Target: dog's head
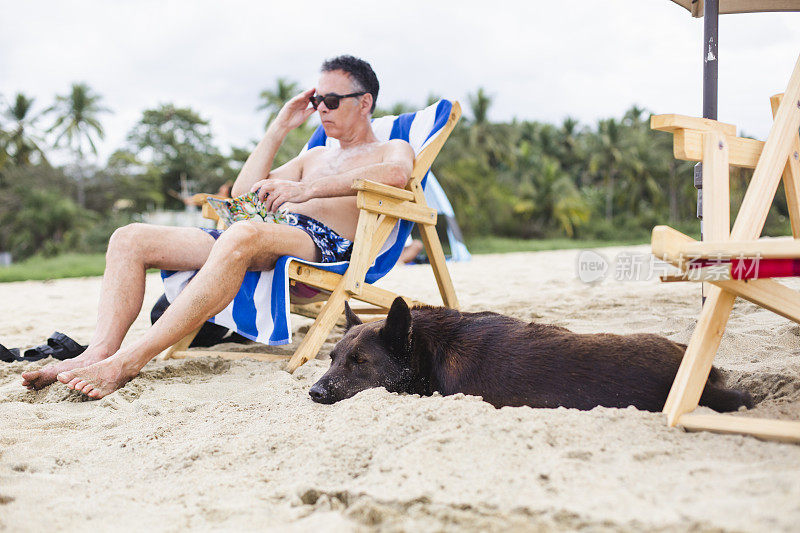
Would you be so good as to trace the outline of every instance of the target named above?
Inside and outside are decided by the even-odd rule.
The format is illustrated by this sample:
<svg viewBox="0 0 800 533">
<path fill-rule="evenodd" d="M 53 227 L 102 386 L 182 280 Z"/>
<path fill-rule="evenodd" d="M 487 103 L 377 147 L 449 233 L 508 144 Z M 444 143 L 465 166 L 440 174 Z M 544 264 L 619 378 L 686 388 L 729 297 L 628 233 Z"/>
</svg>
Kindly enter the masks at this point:
<svg viewBox="0 0 800 533">
<path fill-rule="evenodd" d="M 330 404 L 348 398 L 365 389 L 379 387 L 383 387 L 392 392 L 403 392 L 408 388 L 411 378 L 412 329 L 410 311 L 404 300 L 398 297 L 394 300 L 386 319 L 365 324 L 353 313 L 348 304 L 345 304 L 345 313 L 347 320 L 346 333 L 330 354 L 331 365 L 328 371 L 311 387 L 309 394 L 315 402 Z"/>
</svg>

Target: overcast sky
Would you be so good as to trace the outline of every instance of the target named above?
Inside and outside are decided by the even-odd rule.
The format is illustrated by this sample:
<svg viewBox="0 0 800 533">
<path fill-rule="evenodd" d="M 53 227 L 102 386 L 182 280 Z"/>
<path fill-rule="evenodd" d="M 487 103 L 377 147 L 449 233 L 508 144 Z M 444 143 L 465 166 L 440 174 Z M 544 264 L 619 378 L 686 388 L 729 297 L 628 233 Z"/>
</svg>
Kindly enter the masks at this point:
<svg viewBox="0 0 800 533">
<path fill-rule="evenodd" d="M 483 86 L 492 97 L 491 120 L 527 119 L 559 123 L 569 115 L 588 125 L 600 118 L 618 117 L 634 103 L 657 113 L 700 115 L 702 108 L 702 21 L 668 0 L 460 1 L 350 1 L 307 2 L 164 0 L 28 1 L 0 0 L 0 93 L 8 102 L 18 90 L 34 97 L 40 110 L 51 103 L 55 94 L 65 94 L 72 82 L 86 81 L 115 113 L 102 117 L 108 135 L 100 147 L 103 158 L 124 143 L 126 134 L 146 109 L 166 102 L 192 107 L 211 122 L 216 142 L 223 150 L 261 137 L 265 113 L 256 111 L 260 90 L 273 87 L 279 75 L 313 87 L 323 59 L 347 52 L 370 61 L 382 84 L 378 104 L 385 106 L 400 101 L 421 105 L 431 92 L 466 103 L 468 94 Z M 719 120 L 737 124 L 745 133 L 764 138 L 772 124 L 768 96 L 783 91 L 800 51 L 800 13 L 722 15 L 720 22 Z"/>
</svg>

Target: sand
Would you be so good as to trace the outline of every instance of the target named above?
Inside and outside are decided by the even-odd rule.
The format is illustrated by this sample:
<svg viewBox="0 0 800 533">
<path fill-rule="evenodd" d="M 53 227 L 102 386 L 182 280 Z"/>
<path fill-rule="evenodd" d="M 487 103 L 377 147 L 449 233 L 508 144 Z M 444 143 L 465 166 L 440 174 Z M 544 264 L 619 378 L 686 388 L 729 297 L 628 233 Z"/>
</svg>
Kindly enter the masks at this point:
<svg viewBox="0 0 800 533">
<path fill-rule="evenodd" d="M 290 376 L 282 363 L 264 363 L 248 359 L 232 362 L 209 358 L 151 363 L 123 389 L 99 401 L 88 401 L 59 383 L 37 393 L 21 388 L 19 373 L 40 363 L 0 364 L 0 529 L 11 531 L 72 530 L 151 530 L 402 531 L 539 531 L 583 529 L 593 531 L 657 530 L 797 531 L 800 520 L 800 445 L 765 442 L 749 437 L 686 432 L 665 426 L 663 415 L 628 409 L 596 408 L 587 412 L 566 409 L 494 408 L 475 397 L 417 397 L 373 389 L 329 407 L 311 402 L 306 391 L 329 365 L 324 356 L 341 333 L 330 337 L 321 357 Z M 693 284 L 606 280 L 589 286 L 575 278 L 577 250 L 480 256 L 450 267 L 464 310 L 494 310 L 524 319 L 559 324 L 580 332 L 655 332 L 679 342 L 688 342 L 699 308 L 699 288 Z M 748 389 L 759 403 L 751 414 L 800 420 L 800 326 L 740 300 L 736 306 L 716 361 L 732 383 Z M 85 343 L 92 332 L 99 278 L 1 284 L 0 342 L 9 347 L 38 345 L 56 329 Z M 432 275 L 426 266 L 397 267 L 380 285 L 426 301 L 439 302 Z M 157 276 L 148 276 L 147 311 L 161 291 Z M 607 256 L 645 251 L 645 247 L 601 250 Z M 131 337 L 149 325 L 146 311 L 137 319 Z M 307 328 L 308 320 L 298 319 L 294 329 Z"/>
</svg>

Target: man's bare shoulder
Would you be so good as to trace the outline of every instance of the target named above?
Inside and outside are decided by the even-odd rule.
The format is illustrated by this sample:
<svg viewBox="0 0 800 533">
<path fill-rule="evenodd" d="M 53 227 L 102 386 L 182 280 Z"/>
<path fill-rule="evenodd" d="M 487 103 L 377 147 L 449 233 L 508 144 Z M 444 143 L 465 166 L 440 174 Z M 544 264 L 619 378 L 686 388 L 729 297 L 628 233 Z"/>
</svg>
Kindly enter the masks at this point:
<svg viewBox="0 0 800 533">
<path fill-rule="evenodd" d="M 411 149 L 413 152 L 413 149 L 407 140 L 400 139 L 391 139 L 382 143 L 385 146 L 397 148 L 402 149 Z"/>
<path fill-rule="evenodd" d="M 413 149 L 407 141 L 400 139 L 392 139 L 382 143 L 383 154 L 385 159 L 395 159 L 399 158 L 412 160 L 416 157 Z"/>
<path fill-rule="evenodd" d="M 307 158 L 311 157 L 312 158 L 329 150 L 329 147 L 323 145 L 307 149 L 300 154 L 300 157 Z"/>
<path fill-rule="evenodd" d="M 331 148 L 324 145 L 307 149 L 299 154 L 295 159 L 303 166 L 307 164 L 312 163 L 322 158 L 331 151 Z"/>
</svg>

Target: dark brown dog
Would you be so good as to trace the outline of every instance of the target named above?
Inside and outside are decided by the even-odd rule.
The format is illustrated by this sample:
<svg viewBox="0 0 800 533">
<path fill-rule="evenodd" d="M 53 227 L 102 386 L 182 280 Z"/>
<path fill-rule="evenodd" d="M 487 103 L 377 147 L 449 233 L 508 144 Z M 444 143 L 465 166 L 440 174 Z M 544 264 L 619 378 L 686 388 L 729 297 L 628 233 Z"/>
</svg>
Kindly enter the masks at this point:
<svg viewBox="0 0 800 533">
<path fill-rule="evenodd" d="M 662 409 L 686 347 L 654 334 L 617 335 L 609 334 L 577 334 L 558 326 L 529 323 L 491 312 L 467 313 L 440 307 L 418 307 L 410 310 L 401 298 L 396 298 L 385 320 L 363 324 L 346 305 L 347 332 L 331 353 L 331 367 L 310 390 L 312 400 L 322 403 L 334 403 L 369 388 L 384 387 L 389 391 L 428 395 L 436 391 L 444 395 L 459 393 L 481 396 L 495 406 L 563 407 L 589 409 L 596 406 L 619 407 L 633 406 L 641 410 L 658 411 Z M 699 403 L 719 411 L 733 411 L 742 406 L 752 407 L 749 393 L 725 388 L 719 372 L 713 367 Z"/>
</svg>

